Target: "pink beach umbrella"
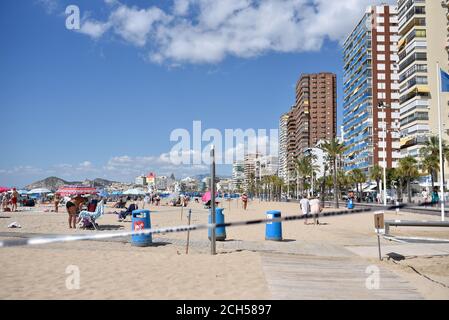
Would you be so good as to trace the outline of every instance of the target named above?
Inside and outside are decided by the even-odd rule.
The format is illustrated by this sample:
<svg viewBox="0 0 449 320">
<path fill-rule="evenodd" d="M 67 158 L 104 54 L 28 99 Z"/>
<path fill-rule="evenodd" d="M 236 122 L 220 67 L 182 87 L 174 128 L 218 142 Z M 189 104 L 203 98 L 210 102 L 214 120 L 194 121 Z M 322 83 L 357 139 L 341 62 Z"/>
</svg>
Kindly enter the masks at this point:
<svg viewBox="0 0 449 320">
<path fill-rule="evenodd" d="M 4 187 L 3 187 L 0 187 L 0 193 L 3 193 L 8 191 L 12 189 Z"/>
<path fill-rule="evenodd" d="M 93 194 L 97 194 L 98 192 L 96 188 L 84 186 L 78 186 L 74 185 L 76 186 L 68 186 L 60 187 L 56 193 L 64 197 L 69 196 L 80 195 Z"/>
<path fill-rule="evenodd" d="M 205 204 L 206 203 L 211 200 L 211 193 L 212 192 L 208 191 L 202 196 L 202 200 Z M 216 197 L 218 197 L 218 191 L 216 194 Z"/>
</svg>

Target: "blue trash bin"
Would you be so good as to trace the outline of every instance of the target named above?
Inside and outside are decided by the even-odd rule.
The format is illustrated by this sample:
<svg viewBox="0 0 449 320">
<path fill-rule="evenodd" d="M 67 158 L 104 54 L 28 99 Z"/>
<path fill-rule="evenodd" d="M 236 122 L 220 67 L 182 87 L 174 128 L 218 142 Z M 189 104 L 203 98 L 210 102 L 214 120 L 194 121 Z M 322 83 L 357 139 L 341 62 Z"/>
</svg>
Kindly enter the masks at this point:
<svg viewBox="0 0 449 320">
<path fill-rule="evenodd" d="M 150 210 L 136 210 L 132 212 L 132 231 L 137 231 L 145 229 L 150 229 L 151 227 Z M 148 246 L 152 244 L 152 234 L 143 234 L 141 235 L 132 235 L 131 242 L 133 246 L 138 246 L 143 247 Z"/>
<path fill-rule="evenodd" d="M 267 222 L 266 227 L 266 235 L 265 239 L 267 240 L 278 241 L 282 241 L 282 223 L 280 222 Z M 268 211 L 267 214 L 267 219 L 272 219 L 281 218 L 281 212 L 279 211 Z"/>
<path fill-rule="evenodd" d="M 354 204 L 353 199 L 349 198 L 351 199 L 348 199 L 347 208 L 350 209 L 354 209 Z"/>
<path fill-rule="evenodd" d="M 226 231 L 225 227 L 220 227 L 216 228 L 216 240 L 219 241 L 225 241 L 226 237 Z M 216 208 L 216 224 L 224 224 L 225 222 L 224 214 L 223 213 L 224 209 L 222 208 Z M 209 209 L 209 223 L 212 223 L 211 209 L 210 211 Z M 208 231 L 208 235 L 209 241 L 211 238 L 211 229 L 209 229 Z"/>
</svg>

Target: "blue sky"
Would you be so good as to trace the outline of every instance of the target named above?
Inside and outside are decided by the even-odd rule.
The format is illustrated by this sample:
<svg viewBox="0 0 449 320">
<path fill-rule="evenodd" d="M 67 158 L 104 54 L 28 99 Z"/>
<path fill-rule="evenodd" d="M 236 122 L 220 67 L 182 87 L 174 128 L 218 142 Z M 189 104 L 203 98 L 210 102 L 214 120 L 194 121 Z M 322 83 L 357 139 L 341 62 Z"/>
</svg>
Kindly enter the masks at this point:
<svg viewBox="0 0 449 320">
<path fill-rule="evenodd" d="M 277 129 L 280 115 L 294 103 L 294 86 L 301 73 L 328 71 L 338 73 L 339 115 L 341 114 L 342 80 L 341 41 L 352 24 L 361 17 L 368 1 L 352 0 L 348 20 L 336 22 L 342 13 L 332 11 L 332 1 L 316 0 L 312 7 L 309 0 L 286 0 L 281 8 L 270 0 L 232 0 L 217 8 L 210 0 L 128 1 L 33 0 L 27 1 L 2 0 L 0 4 L 0 88 L 2 155 L 0 159 L 0 185 L 21 186 L 52 174 L 69 180 L 100 177 L 129 181 L 137 174 L 152 171 L 162 174 L 173 172 L 179 176 L 205 172 L 203 168 L 170 167 L 154 160 L 171 149 L 170 134 L 176 128 L 191 129 L 193 120 L 201 120 L 204 128 Z M 64 9 L 70 4 L 76 4 L 81 10 L 81 31 L 66 30 Z M 312 29 L 305 19 L 311 14 L 326 22 Z M 298 17 L 284 25 L 284 13 L 293 9 Z M 231 170 L 224 165 L 218 171 L 226 175 Z"/>
</svg>

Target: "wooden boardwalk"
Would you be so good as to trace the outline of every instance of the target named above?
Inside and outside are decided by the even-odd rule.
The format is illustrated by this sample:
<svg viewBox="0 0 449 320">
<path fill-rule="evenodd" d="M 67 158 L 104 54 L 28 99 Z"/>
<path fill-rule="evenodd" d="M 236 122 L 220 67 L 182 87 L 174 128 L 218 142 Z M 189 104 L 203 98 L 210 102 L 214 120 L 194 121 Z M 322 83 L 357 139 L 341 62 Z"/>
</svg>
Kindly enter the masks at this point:
<svg viewBox="0 0 449 320">
<path fill-rule="evenodd" d="M 357 257 L 332 257 L 301 255 L 278 253 L 262 253 L 262 263 L 268 285 L 274 300 L 320 300 L 324 299 L 351 300 L 366 300 L 391 299 L 404 300 L 409 299 L 416 300 L 422 298 L 419 294 L 410 284 L 388 270 L 379 267 L 380 275 L 379 289 L 368 289 L 366 283 L 370 273 L 366 273 L 369 263 Z"/>
</svg>

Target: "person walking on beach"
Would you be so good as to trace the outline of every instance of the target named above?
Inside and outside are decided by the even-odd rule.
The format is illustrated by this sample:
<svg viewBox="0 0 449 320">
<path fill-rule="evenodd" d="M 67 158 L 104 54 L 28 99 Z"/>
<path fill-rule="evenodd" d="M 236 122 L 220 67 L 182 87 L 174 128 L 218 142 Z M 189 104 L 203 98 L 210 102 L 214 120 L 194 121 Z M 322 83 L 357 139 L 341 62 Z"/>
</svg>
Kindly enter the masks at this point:
<svg viewBox="0 0 449 320">
<path fill-rule="evenodd" d="M 316 197 L 313 196 L 309 203 L 310 207 L 310 211 L 313 216 L 314 221 L 314 225 L 319 225 L 319 214 L 322 212 L 323 208 L 322 208 L 320 200 Z"/>
<path fill-rule="evenodd" d="M 305 219 L 304 224 L 306 225 L 308 224 L 307 219 L 307 215 L 309 215 L 310 211 L 310 203 L 307 194 L 304 194 L 302 199 L 300 201 L 300 205 L 302 212 L 305 217 Z"/>
<path fill-rule="evenodd" d="M 243 204 L 243 208 L 246 212 L 247 209 L 248 197 L 246 193 L 243 193 L 243 194 L 241 198 Z"/>
</svg>

